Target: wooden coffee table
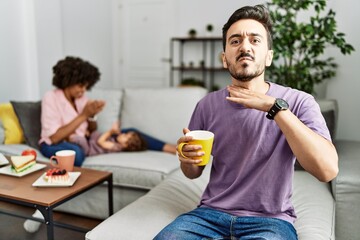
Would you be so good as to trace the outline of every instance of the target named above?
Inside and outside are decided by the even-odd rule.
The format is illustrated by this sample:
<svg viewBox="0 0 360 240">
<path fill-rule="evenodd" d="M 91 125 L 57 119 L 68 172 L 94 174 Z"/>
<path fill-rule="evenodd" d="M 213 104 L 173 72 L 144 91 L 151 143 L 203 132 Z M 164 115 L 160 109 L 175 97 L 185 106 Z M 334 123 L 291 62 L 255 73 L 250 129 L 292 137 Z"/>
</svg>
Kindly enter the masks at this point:
<svg viewBox="0 0 360 240">
<path fill-rule="evenodd" d="M 79 229 L 74 226 L 63 223 L 58 223 L 53 220 L 53 209 L 58 206 L 102 183 L 107 182 L 108 188 L 109 210 L 109 215 L 113 215 L 113 190 L 112 173 L 90 169 L 77 167 L 74 168 L 74 172 L 81 172 L 80 176 L 76 181 L 72 187 L 33 187 L 32 184 L 50 167 L 49 165 L 45 168 L 22 177 L 17 177 L 0 174 L 0 201 L 8 202 L 37 209 L 43 214 L 44 220 L 28 216 L 21 215 L 17 213 L 10 213 L 7 211 L 2 211 L 0 208 L 0 213 L 34 220 L 45 223 L 47 227 L 47 239 L 51 240 L 54 239 L 54 226 L 57 226 L 79 231 L 84 231 L 83 229 Z"/>
</svg>

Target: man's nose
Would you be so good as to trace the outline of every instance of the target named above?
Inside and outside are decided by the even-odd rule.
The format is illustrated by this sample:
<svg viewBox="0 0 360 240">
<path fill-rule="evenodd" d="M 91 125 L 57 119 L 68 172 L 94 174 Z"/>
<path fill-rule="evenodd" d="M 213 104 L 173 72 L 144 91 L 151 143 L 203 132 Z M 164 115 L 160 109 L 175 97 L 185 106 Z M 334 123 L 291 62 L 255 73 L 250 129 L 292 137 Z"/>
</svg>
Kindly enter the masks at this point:
<svg viewBox="0 0 360 240">
<path fill-rule="evenodd" d="M 251 48 L 251 44 L 249 40 L 248 39 L 244 39 L 241 44 L 240 47 L 240 52 L 249 52 Z"/>
</svg>

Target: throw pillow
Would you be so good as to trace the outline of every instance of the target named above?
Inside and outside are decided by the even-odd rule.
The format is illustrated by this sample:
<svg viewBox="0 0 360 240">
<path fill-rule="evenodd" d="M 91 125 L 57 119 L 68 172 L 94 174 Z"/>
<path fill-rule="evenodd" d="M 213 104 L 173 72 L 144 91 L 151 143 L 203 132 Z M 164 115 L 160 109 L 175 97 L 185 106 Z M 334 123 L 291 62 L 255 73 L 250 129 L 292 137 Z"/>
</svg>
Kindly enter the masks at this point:
<svg viewBox="0 0 360 240">
<path fill-rule="evenodd" d="M 11 103 L 2 103 L 4 104 L 0 104 L 0 119 L 2 122 L 4 129 L 5 134 L 5 138 L 4 143 L 7 144 L 19 144 L 23 142 L 24 140 L 23 132 L 20 125 Z"/>
<path fill-rule="evenodd" d="M 335 112 L 334 110 L 329 110 L 327 111 L 322 111 L 322 115 L 323 115 L 325 120 L 331 136 L 333 141 L 334 141 L 335 137 L 335 132 L 336 128 L 335 123 L 336 119 Z"/>
<path fill-rule="evenodd" d="M 0 144 L 4 144 L 5 134 L 4 128 L 2 124 L 2 122 L 0 119 Z"/>
<path fill-rule="evenodd" d="M 91 99 L 100 99 L 105 101 L 106 103 L 104 109 L 98 114 L 97 123 L 97 127 L 99 132 L 104 132 L 108 130 L 109 130 L 113 123 L 119 120 L 121 109 L 122 99 L 123 93 L 121 90 L 105 89 L 92 89 L 91 91 L 87 93 L 87 96 Z"/>
<path fill-rule="evenodd" d="M 24 134 L 26 144 L 34 148 L 39 149 L 38 140 L 39 142 L 41 131 L 41 119 L 40 121 L 41 113 L 41 101 L 35 102 L 21 102 L 11 101 L 11 103 L 19 120 L 21 126 Z"/>
</svg>

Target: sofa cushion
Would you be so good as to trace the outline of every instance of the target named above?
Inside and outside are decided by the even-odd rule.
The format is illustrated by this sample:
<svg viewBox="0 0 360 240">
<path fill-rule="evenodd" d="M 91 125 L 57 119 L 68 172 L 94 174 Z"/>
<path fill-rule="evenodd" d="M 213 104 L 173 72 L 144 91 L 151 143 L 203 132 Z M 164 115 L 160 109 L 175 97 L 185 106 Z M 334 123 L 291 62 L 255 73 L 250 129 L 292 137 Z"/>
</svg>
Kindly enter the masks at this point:
<svg viewBox="0 0 360 240">
<path fill-rule="evenodd" d="M 24 135 L 17 117 L 11 104 L 12 103 L 2 103 L 4 104 L 0 104 L 0 120 L 2 121 L 5 133 L 5 138 L 4 143 L 7 144 L 18 144 L 23 142 L 24 140 Z"/>
<path fill-rule="evenodd" d="M 0 152 L 4 154 L 5 155 L 10 155 L 8 156 L 15 155 L 20 155 L 24 150 L 29 148 L 30 147 L 26 144 L 0 144 Z M 49 162 L 49 159 L 43 156 L 38 149 L 34 149 L 37 153 L 37 160 L 39 160 Z"/>
<path fill-rule="evenodd" d="M 336 228 L 335 230 L 337 239 L 359 239 L 360 233 L 359 223 L 360 223 L 360 174 L 360 141 L 340 140 L 336 140 L 335 145 L 338 151 L 339 161 L 339 172 L 336 178 L 332 182 L 332 188 L 336 203 Z"/>
<path fill-rule="evenodd" d="M 326 122 L 328 128 L 330 132 L 331 136 L 333 140 L 336 138 L 337 120 L 338 114 L 338 105 L 336 100 L 332 99 L 326 100 L 328 99 L 324 99 L 320 100 L 317 100 L 317 101 L 319 105 L 323 116 Z"/>
<path fill-rule="evenodd" d="M 5 136 L 5 132 L 1 119 L 0 120 L 0 144 L 4 144 Z"/>
<path fill-rule="evenodd" d="M 24 102 L 10 101 L 13 107 L 19 121 L 24 134 L 26 144 L 33 148 L 39 149 L 39 145 L 38 143 L 40 138 L 41 130 L 41 101 L 33 102 Z"/>
<path fill-rule="evenodd" d="M 331 187 L 329 183 L 324 183 L 319 181 L 309 173 L 304 171 L 298 171 L 294 173 L 293 192 L 292 201 L 295 208 L 297 219 L 294 224 L 297 231 L 298 237 L 299 240 L 331 240 L 335 239 L 335 201 L 331 192 Z"/>
<path fill-rule="evenodd" d="M 333 140 L 334 138 L 335 140 L 335 111 L 333 110 L 329 110 L 325 111 L 322 111 L 322 114 L 325 120 L 331 136 Z"/>
<path fill-rule="evenodd" d="M 141 239 L 151 239 L 164 227 L 179 215 L 195 208 L 199 202 L 200 196 L 208 181 L 209 177 L 209 171 L 210 167 L 206 167 L 204 173 L 200 178 L 193 180 L 186 178 L 180 170 L 175 171 L 174 173 L 147 194 L 116 213 L 107 219 L 91 231 L 86 234 L 86 240 L 97 240 L 104 239 L 111 240 L 120 239 L 124 240 Z M 113 229 L 118 229 L 114 233 Z"/>
<path fill-rule="evenodd" d="M 163 181 L 165 177 L 174 171 L 179 168 L 179 161 L 175 155 L 162 152 L 153 151 L 147 150 L 149 151 L 112 153 L 87 157 L 81 167 L 91 168 L 99 170 L 109 171 L 113 173 L 113 184 L 119 186 L 138 188 L 147 190 L 151 189 Z"/>
<path fill-rule="evenodd" d="M 104 109 L 98 115 L 97 121 L 98 129 L 100 132 L 104 132 L 108 130 L 114 122 L 119 120 L 121 108 L 123 92 L 122 90 L 97 89 L 93 89 L 87 93 L 87 96 L 91 99 L 100 99 L 105 101 L 106 103 Z"/>
<path fill-rule="evenodd" d="M 125 89 L 123 105 L 123 109 L 121 117 L 122 123 L 122 127 L 126 128 L 130 127 L 134 127 L 143 132 L 166 142 L 171 143 L 175 143 L 182 134 L 182 129 L 188 125 L 191 115 L 198 101 L 207 93 L 206 89 L 197 87 L 193 87 L 189 88 L 173 88 L 139 89 Z"/>
</svg>

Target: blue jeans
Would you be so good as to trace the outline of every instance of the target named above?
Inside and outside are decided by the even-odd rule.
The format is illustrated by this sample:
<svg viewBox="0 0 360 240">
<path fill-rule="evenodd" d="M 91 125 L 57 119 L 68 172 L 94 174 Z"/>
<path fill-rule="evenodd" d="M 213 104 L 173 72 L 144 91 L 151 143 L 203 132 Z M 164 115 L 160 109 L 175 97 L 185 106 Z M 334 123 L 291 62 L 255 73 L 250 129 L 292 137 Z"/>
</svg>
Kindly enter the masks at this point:
<svg viewBox="0 0 360 240">
<path fill-rule="evenodd" d="M 157 240 L 182 240 L 215 239 L 258 240 L 297 240 L 297 234 L 295 229 L 292 224 L 286 221 L 274 218 L 262 217 L 239 217 L 231 215 L 227 213 L 204 207 L 200 207 L 193 210 L 180 216 L 162 230 L 154 239 Z"/>
<path fill-rule="evenodd" d="M 44 142 L 40 144 L 40 151 L 44 156 L 49 158 L 54 155 L 55 155 L 56 152 L 62 150 L 74 150 L 76 153 L 75 157 L 75 161 L 74 165 L 77 166 L 81 166 L 86 157 L 85 154 L 84 150 L 78 145 L 76 144 L 64 141 L 57 144 L 55 144 L 49 145 Z"/>
</svg>

